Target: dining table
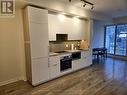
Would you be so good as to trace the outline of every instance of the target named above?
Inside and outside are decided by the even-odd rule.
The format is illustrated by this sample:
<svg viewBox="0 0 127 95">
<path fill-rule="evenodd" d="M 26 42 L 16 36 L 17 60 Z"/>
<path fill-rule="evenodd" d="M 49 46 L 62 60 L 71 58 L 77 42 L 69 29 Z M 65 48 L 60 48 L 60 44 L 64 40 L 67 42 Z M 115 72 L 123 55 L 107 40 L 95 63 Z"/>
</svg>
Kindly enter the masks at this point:
<svg viewBox="0 0 127 95">
<path fill-rule="evenodd" d="M 93 48 L 93 56 L 94 54 L 97 58 L 98 60 L 100 55 L 102 58 L 102 56 L 105 57 L 107 57 L 107 48 L 103 47 L 101 48 Z"/>
</svg>

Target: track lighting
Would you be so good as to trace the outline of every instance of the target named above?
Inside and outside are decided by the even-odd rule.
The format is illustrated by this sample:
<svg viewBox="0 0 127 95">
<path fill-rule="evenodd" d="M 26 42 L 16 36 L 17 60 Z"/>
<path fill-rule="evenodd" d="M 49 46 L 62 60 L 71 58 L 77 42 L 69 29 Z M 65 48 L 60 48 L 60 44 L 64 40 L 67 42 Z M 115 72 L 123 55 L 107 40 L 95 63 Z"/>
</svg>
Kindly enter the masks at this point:
<svg viewBox="0 0 127 95">
<path fill-rule="evenodd" d="M 94 8 L 94 6 L 92 4 L 91 10 L 95 9 Z"/>
<path fill-rule="evenodd" d="M 84 8 L 86 6 L 86 2 L 83 6 Z"/>
<path fill-rule="evenodd" d="M 83 6 L 84 7 L 86 7 L 87 3 L 89 5 L 91 5 L 91 10 L 95 9 L 94 8 L 94 4 L 88 1 L 84 0 L 79 0 L 84 3 Z M 70 3 L 72 0 L 69 0 Z"/>
</svg>

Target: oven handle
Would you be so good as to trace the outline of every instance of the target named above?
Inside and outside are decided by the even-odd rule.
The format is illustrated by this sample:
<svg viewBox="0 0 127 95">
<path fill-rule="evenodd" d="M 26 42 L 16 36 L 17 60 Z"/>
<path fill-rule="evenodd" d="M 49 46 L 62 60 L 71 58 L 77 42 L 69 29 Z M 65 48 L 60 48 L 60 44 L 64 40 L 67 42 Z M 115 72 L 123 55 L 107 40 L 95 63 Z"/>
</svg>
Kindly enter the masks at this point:
<svg viewBox="0 0 127 95">
<path fill-rule="evenodd" d="M 68 58 L 70 59 L 63 59 L 59 60 L 63 62 L 64 61 L 72 61 L 72 58 Z"/>
</svg>

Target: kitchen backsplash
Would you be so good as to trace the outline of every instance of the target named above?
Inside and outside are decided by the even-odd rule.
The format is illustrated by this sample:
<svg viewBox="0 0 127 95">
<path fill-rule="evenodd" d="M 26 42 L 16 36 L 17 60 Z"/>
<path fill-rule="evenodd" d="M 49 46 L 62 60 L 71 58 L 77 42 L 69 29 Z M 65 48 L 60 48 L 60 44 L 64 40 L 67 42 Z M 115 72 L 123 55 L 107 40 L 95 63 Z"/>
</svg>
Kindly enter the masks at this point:
<svg viewBox="0 0 127 95">
<path fill-rule="evenodd" d="M 80 46 L 80 41 L 78 40 L 76 41 L 55 42 L 55 41 L 50 41 L 50 52 L 57 52 L 57 51 L 69 50 L 72 49 L 72 46 L 73 46 L 73 49 L 79 49 L 79 46 Z M 73 45 L 72 45 L 73 44 Z"/>
</svg>

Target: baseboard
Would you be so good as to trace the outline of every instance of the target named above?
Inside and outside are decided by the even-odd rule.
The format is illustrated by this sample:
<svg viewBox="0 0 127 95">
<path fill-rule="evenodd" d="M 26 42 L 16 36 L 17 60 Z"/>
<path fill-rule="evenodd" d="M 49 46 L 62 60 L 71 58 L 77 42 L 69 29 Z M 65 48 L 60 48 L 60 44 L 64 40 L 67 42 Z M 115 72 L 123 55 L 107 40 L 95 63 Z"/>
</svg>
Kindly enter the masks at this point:
<svg viewBox="0 0 127 95">
<path fill-rule="evenodd" d="M 15 78 L 8 80 L 0 82 L 0 86 L 6 85 L 12 83 L 13 83 L 21 80 L 26 81 L 28 80 L 24 77 L 19 77 Z"/>
</svg>

